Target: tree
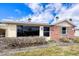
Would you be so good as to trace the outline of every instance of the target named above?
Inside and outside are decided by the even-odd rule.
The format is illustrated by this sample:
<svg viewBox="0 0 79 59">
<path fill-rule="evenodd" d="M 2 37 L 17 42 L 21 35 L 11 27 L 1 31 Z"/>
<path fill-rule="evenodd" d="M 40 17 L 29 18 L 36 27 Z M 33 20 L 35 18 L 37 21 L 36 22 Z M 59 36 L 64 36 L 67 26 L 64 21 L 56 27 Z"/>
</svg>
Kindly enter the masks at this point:
<svg viewBox="0 0 79 59">
<path fill-rule="evenodd" d="M 29 23 L 32 19 L 30 18 L 28 18 Z"/>
</svg>

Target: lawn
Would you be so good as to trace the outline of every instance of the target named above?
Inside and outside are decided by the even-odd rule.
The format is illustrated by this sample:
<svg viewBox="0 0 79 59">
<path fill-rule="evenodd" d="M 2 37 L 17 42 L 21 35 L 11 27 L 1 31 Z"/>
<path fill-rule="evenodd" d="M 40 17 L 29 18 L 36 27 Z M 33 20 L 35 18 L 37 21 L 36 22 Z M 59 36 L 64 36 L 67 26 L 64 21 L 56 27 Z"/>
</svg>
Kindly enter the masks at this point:
<svg viewBox="0 0 79 59">
<path fill-rule="evenodd" d="M 8 55 L 23 56 L 73 56 L 71 55 L 75 56 L 79 56 L 79 37 L 77 38 L 69 39 L 71 38 L 62 38 L 58 41 L 51 40 L 47 41 L 46 42 L 45 38 L 41 37 L 19 37 L 17 38 L 0 38 L 0 43 L 1 47 L 0 45 L 0 51 L 1 51 L 0 55 Z"/>
<path fill-rule="evenodd" d="M 46 48 L 36 49 L 32 51 L 26 52 L 19 52 L 14 54 L 17 56 L 79 56 L 79 46 L 77 45 L 74 45 L 70 46 L 54 46 Z"/>
</svg>

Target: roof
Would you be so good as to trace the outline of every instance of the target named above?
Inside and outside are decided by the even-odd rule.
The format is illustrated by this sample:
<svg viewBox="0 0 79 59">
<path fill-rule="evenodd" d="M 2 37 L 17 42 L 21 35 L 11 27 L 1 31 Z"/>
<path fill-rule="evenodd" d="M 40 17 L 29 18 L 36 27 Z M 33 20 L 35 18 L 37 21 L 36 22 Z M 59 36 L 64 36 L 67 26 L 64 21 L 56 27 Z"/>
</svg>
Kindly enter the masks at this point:
<svg viewBox="0 0 79 59">
<path fill-rule="evenodd" d="M 2 24 L 11 24 L 22 25 L 35 26 L 51 26 L 47 23 L 40 23 L 28 22 L 23 22 L 19 21 L 21 22 L 13 21 L 3 21 L 5 22 L 0 22 Z"/>
<path fill-rule="evenodd" d="M 62 20 L 58 19 L 58 20 L 54 22 L 55 21 L 51 22 L 54 24 L 42 23 L 40 23 L 36 22 L 38 23 L 34 22 L 30 22 L 18 21 L 3 21 L 1 22 L 0 20 L 0 23 L 7 24 L 11 24 L 22 25 L 26 25 L 33 26 L 31 25 L 36 26 L 47 26 L 56 25 L 57 24 L 65 21 L 74 26 L 75 26 L 72 22 L 68 20 L 68 17 L 67 19 L 65 18 L 60 19 Z"/>
<path fill-rule="evenodd" d="M 73 26 L 75 26 L 72 22 L 66 19 L 64 20 L 58 20 L 51 25 L 55 25 L 60 23 L 63 22 L 67 22 Z"/>
</svg>

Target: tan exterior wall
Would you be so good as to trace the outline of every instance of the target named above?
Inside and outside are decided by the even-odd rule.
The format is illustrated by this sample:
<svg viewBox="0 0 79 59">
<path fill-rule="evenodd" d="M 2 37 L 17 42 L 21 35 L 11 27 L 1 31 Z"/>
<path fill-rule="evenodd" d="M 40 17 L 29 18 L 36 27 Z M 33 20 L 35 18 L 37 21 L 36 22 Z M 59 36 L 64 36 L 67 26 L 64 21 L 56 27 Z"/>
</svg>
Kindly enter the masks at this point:
<svg viewBox="0 0 79 59">
<path fill-rule="evenodd" d="M 73 30 L 74 28 L 72 25 L 66 22 L 61 22 L 63 23 L 59 23 L 55 25 L 50 27 L 50 36 L 46 39 L 50 40 L 48 39 L 56 39 L 57 40 L 63 37 L 66 37 L 70 38 L 74 37 L 74 35 L 75 31 Z M 5 30 L 5 37 L 17 37 L 17 25 L 15 24 L 8 24 L 4 25 L 5 26 L 0 28 L 6 29 Z M 67 35 L 65 36 L 62 35 L 61 32 L 61 27 L 63 26 L 67 27 Z M 39 32 L 39 36 L 43 36 L 44 35 L 43 31 L 43 27 L 45 26 L 40 26 L 39 30 L 40 30 Z M 2 25 L 1 24 L 1 26 L 2 26 Z"/>
<path fill-rule="evenodd" d="M 7 24 L 6 35 L 4 36 L 9 37 L 17 37 L 17 32 L 16 29 L 17 31 L 17 26 L 14 24 Z"/>
<path fill-rule="evenodd" d="M 0 24 L 0 29 L 6 29 L 7 27 L 7 25 L 5 24 Z"/>
<path fill-rule="evenodd" d="M 57 24 L 56 25 L 56 26 L 60 26 L 71 27 L 72 25 L 65 21 Z"/>
</svg>

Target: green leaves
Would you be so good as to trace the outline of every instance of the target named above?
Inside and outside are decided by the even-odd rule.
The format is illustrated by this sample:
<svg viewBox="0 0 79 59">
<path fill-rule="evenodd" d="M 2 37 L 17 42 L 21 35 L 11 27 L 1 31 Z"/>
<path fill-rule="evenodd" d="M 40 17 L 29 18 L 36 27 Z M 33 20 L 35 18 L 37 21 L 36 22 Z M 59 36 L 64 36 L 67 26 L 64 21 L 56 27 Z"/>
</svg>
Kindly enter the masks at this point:
<svg viewBox="0 0 79 59">
<path fill-rule="evenodd" d="M 31 20 L 31 18 L 28 18 L 28 20 Z"/>
</svg>

